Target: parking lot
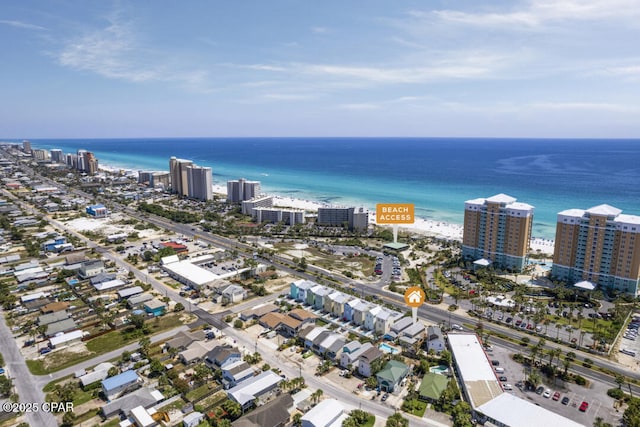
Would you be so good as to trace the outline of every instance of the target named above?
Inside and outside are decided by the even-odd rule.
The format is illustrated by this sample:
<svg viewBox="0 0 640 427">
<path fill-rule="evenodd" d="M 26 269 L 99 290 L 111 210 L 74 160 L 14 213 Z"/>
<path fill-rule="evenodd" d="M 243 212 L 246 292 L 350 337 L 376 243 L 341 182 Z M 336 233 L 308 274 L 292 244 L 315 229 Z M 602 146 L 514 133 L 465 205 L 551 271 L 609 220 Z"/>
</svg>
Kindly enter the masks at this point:
<svg viewBox="0 0 640 427">
<path fill-rule="evenodd" d="M 508 378 L 503 384 L 509 384 L 513 387 L 509 392 L 532 403 L 576 421 L 585 425 L 592 425 L 596 417 L 602 417 L 604 421 L 618 426 L 623 412 L 616 412 L 613 406 L 614 400 L 605 394 L 609 386 L 598 383 L 592 383 L 585 387 L 556 380 L 556 384 L 552 384 L 543 374 L 542 389 L 539 394 L 534 390 L 525 390 L 523 385 L 526 377 L 525 367 L 511 359 L 511 353 L 504 349 L 495 347 L 488 352 L 490 359 L 496 361 L 500 364 L 493 367 L 504 368 L 504 372 L 496 375 Z M 582 402 L 588 402 L 588 409 L 582 413 L 579 409 Z M 554 392 L 559 392 L 558 399 L 554 400 Z M 544 397 L 545 390 L 549 390 L 548 397 Z M 565 397 L 569 398 L 565 405 L 562 401 Z"/>
</svg>

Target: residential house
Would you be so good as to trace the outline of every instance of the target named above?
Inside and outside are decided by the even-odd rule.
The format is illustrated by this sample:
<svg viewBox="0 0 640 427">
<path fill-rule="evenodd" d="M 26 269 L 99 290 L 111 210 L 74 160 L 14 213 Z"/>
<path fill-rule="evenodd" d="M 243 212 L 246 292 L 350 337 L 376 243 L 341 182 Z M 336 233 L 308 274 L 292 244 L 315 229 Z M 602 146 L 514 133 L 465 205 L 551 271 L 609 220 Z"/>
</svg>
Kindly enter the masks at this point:
<svg viewBox="0 0 640 427">
<path fill-rule="evenodd" d="M 246 299 L 247 295 L 247 291 L 243 288 L 237 285 L 228 285 L 222 292 L 222 302 L 225 304 L 241 302 L 242 300 Z"/>
<path fill-rule="evenodd" d="M 109 418 L 117 414 L 118 414 L 124 417 L 128 417 L 132 409 L 139 406 L 150 408 L 159 402 L 164 400 L 164 396 L 157 390 L 146 387 L 142 387 L 124 396 L 111 401 L 106 404 L 102 407 L 102 412 L 105 418 Z"/>
<path fill-rule="evenodd" d="M 132 287 L 118 290 L 117 293 L 120 300 L 129 298 L 136 295 L 140 294 L 144 292 L 143 288 L 139 286 L 136 286 Z"/>
<path fill-rule="evenodd" d="M 315 309 L 322 310 L 324 309 L 324 300 L 332 291 L 331 289 L 321 285 L 317 285 L 309 290 L 307 294 L 307 303 Z"/>
<path fill-rule="evenodd" d="M 68 332 L 79 328 L 73 318 L 68 318 L 57 322 L 50 323 L 47 325 L 46 336 L 49 337 L 53 337 L 58 334 Z"/>
<path fill-rule="evenodd" d="M 322 339 L 318 345 L 318 353 L 324 356 L 326 359 L 333 360 L 337 357 L 337 355 L 344 345 L 347 340 L 340 334 L 331 332 Z"/>
<path fill-rule="evenodd" d="M 302 427 L 320 427 L 341 426 L 343 422 L 348 416 L 345 408 L 342 403 L 335 399 L 325 399 L 301 417 Z"/>
<path fill-rule="evenodd" d="M 244 311 L 240 313 L 240 319 L 244 321 L 248 321 L 259 318 L 266 314 L 272 312 L 277 312 L 281 308 L 271 303 L 267 304 L 260 305 L 249 310 Z"/>
<path fill-rule="evenodd" d="M 359 299 L 358 298 L 354 298 L 344 304 L 342 316 L 342 319 L 349 322 L 353 321 L 353 311 L 354 307 L 363 302 Z"/>
<path fill-rule="evenodd" d="M 103 380 L 107 378 L 109 370 L 115 366 L 109 362 L 101 363 L 94 367 L 93 371 L 79 377 L 80 384 L 83 388 L 89 385 Z"/>
<path fill-rule="evenodd" d="M 361 376 L 366 377 L 371 377 L 372 373 L 371 365 L 377 360 L 383 357 L 384 353 L 377 348 L 372 346 L 372 347 L 363 352 L 359 355 L 358 359 L 358 372 Z"/>
<path fill-rule="evenodd" d="M 220 367 L 224 367 L 229 364 L 242 360 L 242 356 L 240 351 L 237 348 L 225 345 L 219 345 L 205 355 L 205 364 L 211 368 Z"/>
<path fill-rule="evenodd" d="M 166 304 L 156 299 L 153 299 L 144 303 L 143 307 L 146 313 L 155 316 L 160 316 L 165 314 L 166 308 Z"/>
<path fill-rule="evenodd" d="M 127 392 L 139 387 L 143 380 L 138 376 L 136 372 L 131 369 L 120 374 L 107 378 L 102 381 L 102 390 L 109 401 L 114 399 Z"/>
<path fill-rule="evenodd" d="M 233 427 L 283 427 L 288 424 L 290 417 L 290 411 L 293 407 L 294 403 L 293 399 L 290 394 L 284 393 L 273 400 L 248 413 L 232 423 Z"/>
<path fill-rule="evenodd" d="M 198 330 L 193 332 L 189 331 L 179 331 L 172 339 L 168 340 L 165 344 L 165 349 L 168 350 L 173 348 L 179 351 L 185 350 L 195 341 L 199 341 L 204 340 L 205 336 L 203 330 Z"/>
<path fill-rule="evenodd" d="M 376 374 L 379 389 L 382 391 L 392 393 L 399 387 L 400 383 L 409 373 L 409 366 L 397 360 L 390 360 L 381 371 Z"/>
<path fill-rule="evenodd" d="M 182 422 L 182 426 L 185 427 L 196 427 L 200 425 L 204 420 L 205 419 L 205 415 L 199 412 L 195 411 L 190 413 L 183 417 Z"/>
<path fill-rule="evenodd" d="M 39 325 L 46 325 L 64 320 L 69 318 L 69 314 L 65 311 L 58 311 L 54 312 L 38 316 L 37 321 Z M 51 305 L 52 304 L 48 304 L 44 307 Z"/>
<path fill-rule="evenodd" d="M 373 331 L 375 330 L 375 321 L 378 314 L 382 312 L 383 308 L 377 305 L 375 305 L 366 313 L 365 318 L 364 327 L 366 330 Z"/>
<path fill-rule="evenodd" d="M 262 400 L 276 394 L 276 390 L 279 384 L 284 379 L 271 370 L 267 370 L 258 375 L 244 381 L 227 391 L 227 397 L 239 403 L 242 407 L 243 411 L 248 409 L 255 405 L 257 400 Z"/>
<path fill-rule="evenodd" d="M 178 354 L 180 361 L 186 365 L 187 365 L 199 362 L 203 360 L 203 359 L 214 346 L 219 345 L 219 342 L 215 341 L 194 341 L 184 350 Z"/>
<path fill-rule="evenodd" d="M 352 369 L 357 367 L 358 361 L 359 356 L 364 353 L 368 349 L 374 346 L 369 342 L 362 344 L 358 341 L 352 341 L 344 345 L 342 352 L 340 355 L 340 367 L 347 369 L 350 365 Z"/>
<path fill-rule="evenodd" d="M 352 321 L 355 325 L 362 326 L 366 328 L 366 317 L 369 312 L 372 308 L 376 307 L 375 305 L 361 300 L 360 302 L 352 306 Z"/>
<path fill-rule="evenodd" d="M 143 293 L 143 294 L 136 295 L 131 297 L 127 299 L 127 307 L 131 309 L 137 308 L 141 306 L 146 302 L 150 301 L 154 298 L 152 294 L 147 293 Z"/>
<path fill-rule="evenodd" d="M 444 375 L 433 373 L 426 373 L 424 376 L 419 388 L 418 393 L 419 399 L 425 401 L 433 403 L 438 402 L 442 394 L 447 388 L 449 381 L 448 377 Z"/>
<path fill-rule="evenodd" d="M 432 350 L 438 353 L 446 349 L 446 345 L 443 333 L 439 326 L 428 326 L 427 329 L 426 343 L 427 351 L 431 351 Z"/>
<path fill-rule="evenodd" d="M 311 349 L 313 346 L 315 341 L 321 333 L 328 332 L 328 329 L 322 326 L 309 326 L 301 330 L 298 336 L 304 341 L 305 348 Z"/>
<path fill-rule="evenodd" d="M 375 317 L 374 327 L 374 331 L 381 336 L 385 334 L 390 331 L 391 326 L 395 321 L 402 316 L 400 313 L 388 310 L 383 308 Z"/>
<path fill-rule="evenodd" d="M 413 320 L 412 317 L 406 316 L 408 317 L 403 317 L 397 320 L 392 324 L 390 328 L 391 332 L 393 332 L 397 335 L 399 335 L 403 330 L 407 328 L 413 324 Z"/>
<path fill-rule="evenodd" d="M 331 311 L 332 315 L 338 318 L 342 319 L 343 317 L 344 309 L 345 305 L 352 297 L 344 293 L 338 292 L 337 295 L 333 295 L 332 300 Z"/>
<path fill-rule="evenodd" d="M 90 260 L 82 263 L 82 264 L 78 272 L 79 277 L 82 279 L 86 279 L 95 276 L 104 271 L 104 264 L 102 260 Z"/>
<path fill-rule="evenodd" d="M 230 363 L 226 365 L 222 368 L 222 382 L 225 389 L 228 389 L 234 387 L 243 381 L 254 376 L 255 375 L 255 371 L 247 362 L 243 361 L 235 361 L 237 362 Z"/>
<path fill-rule="evenodd" d="M 40 308 L 41 313 L 46 314 L 63 311 L 67 309 L 70 305 L 70 303 L 65 301 L 62 301 L 58 302 L 54 302 L 47 304 L 44 306 Z"/>
<path fill-rule="evenodd" d="M 308 290 L 318 285 L 318 284 L 308 280 L 299 280 L 290 284 L 290 297 L 299 302 L 307 302 L 307 294 Z"/>
</svg>

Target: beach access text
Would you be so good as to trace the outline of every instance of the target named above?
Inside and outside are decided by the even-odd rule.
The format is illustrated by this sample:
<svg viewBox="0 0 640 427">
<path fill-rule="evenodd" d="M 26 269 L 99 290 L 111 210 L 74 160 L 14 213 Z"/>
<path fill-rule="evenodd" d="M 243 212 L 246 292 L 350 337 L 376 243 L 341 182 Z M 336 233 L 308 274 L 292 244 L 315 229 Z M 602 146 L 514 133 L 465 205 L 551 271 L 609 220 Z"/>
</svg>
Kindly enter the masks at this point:
<svg viewBox="0 0 640 427">
<path fill-rule="evenodd" d="M 376 205 L 376 223 L 381 224 L 414 224 L 414 204 L 406 203 L 384 203 Z"/>
</svg>

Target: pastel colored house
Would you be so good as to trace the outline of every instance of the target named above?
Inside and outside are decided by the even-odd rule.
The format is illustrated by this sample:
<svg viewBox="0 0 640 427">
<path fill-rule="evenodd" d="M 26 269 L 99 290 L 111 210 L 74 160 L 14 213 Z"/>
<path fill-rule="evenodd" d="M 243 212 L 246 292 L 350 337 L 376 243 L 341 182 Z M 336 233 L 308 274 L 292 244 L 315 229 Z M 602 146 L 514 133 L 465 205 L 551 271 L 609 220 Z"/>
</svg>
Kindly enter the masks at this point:
<svg viewBox="0 0 640 427">
<path fill-rule="evenodd" d="M 290 296 L 294 299 L 299 302 L 307 302 L 307 295 L 309 290 L 314 287 L 319 285 L 318 284 L 308 280 L 299 280 L 290 284 Z"/>
<path fill-rule="evenodd" d="M 427 329 L 427 337 L 426 341 L 427 351 L 431 351 L 432 350 L 438 353 L 446 349 L 445 339 L 440 327 L 436 326 L 429 326 Z"/>
<path fill-rule="evenodd" d="M 358 298 L 354 298 L 344 304 L 343 313 L 343 320 L 350 322 L 353 321 L 354 307 L 363 302 L 359 299 Z"/>
<path fill-rule="evenodd" d="M 358 359 L 360 355 L 374 346 L 369 342 L 362 344 L 357 341 L 352 341 L 344 345 L 342 352 L 340 355 L 340 367 L 347 369 L 350 364 L 352 368 L 357 366 Z"/>
<path fill-rule="evenodd" d="M 156 299 L 153 299 L 144 303 L 143 307 L 146 313 L 153 316 L 161 316 L 165 313 L 167 305 Z"/>
<path fill-rule="evenodd" d="M 396 320 L 401 317 L 400 313 L 388 310 L 383 308 L 375 317 L 374 326 L 374 330 L 378 335 L 383 335 L 390 331 L 391 326 Z"/>
<path fill-rule="evenodd" d="M 333 294 L 329 297 L 332 301 L 332 305 L 331 310 L 332 315 L 338 318 L 342 318 L 343 316 L 345 304 L 352 298 L 350 296 L 340 292 L 338 292 L 337 295 Z"/>
<path fill-rule="evenodd" d="M 374 331 L 375 329 L 375 321 L 377 316 L 383 311 L 382 307 L 376 305 L 376 306 L 372 307 L 366 314 L 365 317 L 364 328 L 370 331 Z"/>
<path fill-rule="evenodd" d="M 376 306 L 365 301 L 360 301 L 359 303 L 352 306 L 352 323 L 359 326 L 364 326 L 366 329 L 366 317 L 370 310 Z"/>
<path fill-rule="evenodd" d="M 324 309 L 324 304 L 325 298 L 327 298 L 332 291 L 332 290 L 324 286 L 319 285 L 310 289 L 310 294 L 313 298 L 313 302 L 309 303 L 309 296 L 308 294 L 307 302 L 314 307 L 315 309 L 322 310 Z"/>
</svg>

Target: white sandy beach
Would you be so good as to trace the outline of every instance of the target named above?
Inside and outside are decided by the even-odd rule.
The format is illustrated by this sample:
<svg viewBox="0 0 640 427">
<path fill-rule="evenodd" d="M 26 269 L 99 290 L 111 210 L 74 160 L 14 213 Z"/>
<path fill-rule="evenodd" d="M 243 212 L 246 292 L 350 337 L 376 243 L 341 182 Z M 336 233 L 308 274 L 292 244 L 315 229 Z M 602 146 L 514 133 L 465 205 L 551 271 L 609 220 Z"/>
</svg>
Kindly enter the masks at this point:
<svg viewBox="0 0 640 427">
<path fill-rule="evenodd" d="M 399 227 L 405 231 L 454 240 L 462 241 L 463 229 L 462 225 L 433 220 L 422 218 L 416 218 L 413 225 Z M 308 211 L 317 211 L 319 207 L 324 207 L 328 205 L 315 201 L 298 199 L 289 197 L 274 196 L 274 206 L 293 208 Z M 533 237 L 530 244 L 532 251 L 552 255 L 554 248 L 554 240 Z M 214 185 L 214 193 L 226 195 L 226 187 L 221 185 Z M 375 212 L 370 212 L 369 219 L 369 223 L 376 224 L 376 216 Z"/>
</svg>

